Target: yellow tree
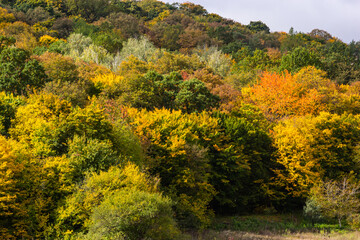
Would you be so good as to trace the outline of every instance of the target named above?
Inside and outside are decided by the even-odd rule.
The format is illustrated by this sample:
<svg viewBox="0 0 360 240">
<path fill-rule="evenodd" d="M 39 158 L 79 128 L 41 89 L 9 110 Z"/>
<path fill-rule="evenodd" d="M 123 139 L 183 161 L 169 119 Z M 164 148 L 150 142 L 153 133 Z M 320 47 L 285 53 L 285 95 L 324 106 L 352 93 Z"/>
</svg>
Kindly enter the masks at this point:
<svg viewBox="0 0 360 240">
<path fill-rule="evenodd" d="M 161 179 L 161 185 L 166 193 L 178 202 L 176 206 L 179 218 L 183 224 L 194 226 L 208 225 L 213 212 L 209 208 L 209 204 L 215 193 L 214 187 L 209 182 L 210 167 L 208 154 L 206 149 L 212 140 L 220 135 L 220 131 L 217 119 L 209 116 L 206 112 L 199 114 L 184 114 L 180 111 L 172 111 L 164 109 L 153 111 L 155 112 L 140 111 L 133 109 L 128 109 L 128 115 L 131 123 L 136 133 L 142 140 L 147 152 L 147 156 L 146 163 L 151 174 L 158 175 Z"/>
<path fill-rule="evenodd" d="M 357 172 L 360 167 L 355 158 L 356 148 L 360 140 L 360 117 L 349 114 L 340 115 L 323 112 L 318 116 L 310 116 L 300 117 L 284 120 L 274 127 L 273 133 L 274 143 L 277 149 L 277 161 L 282 167 L 275 169 L 276 176 L 274 179 L 273 187 L 285 189 L 285 194 L 299 198 L 304 198 L 308 195 L 310 187 L 322 180 L 333 179 L 337 179 L 353 171 Z"/>
<path fill-rule="evenodd" d="M 5 239 L 9 239 L 17 237 L 24 236 L 25 230 L 25 226 L 19 220 L 24 214 L 24 209 L 21 208 L 21 204 L 18 202 L 18 198 L 21 193 L 17 187 L 18 179 L 22 172 L 24 168 L 22 164 L 16 162 L 16 157 L 10 143 L 2 136 L 0 136 L 0 220 L 0 238 Z"/>
</svg>

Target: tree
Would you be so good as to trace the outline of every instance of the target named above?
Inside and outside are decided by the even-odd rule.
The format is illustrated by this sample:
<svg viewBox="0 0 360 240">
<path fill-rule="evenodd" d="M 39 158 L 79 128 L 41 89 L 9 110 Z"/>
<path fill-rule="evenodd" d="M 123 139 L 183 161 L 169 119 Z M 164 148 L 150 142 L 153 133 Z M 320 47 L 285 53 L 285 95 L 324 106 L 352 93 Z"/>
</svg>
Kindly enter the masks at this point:
<svg viewBox="0 0 360 240">
<path fill-rule="evenodd" d="M 348 84 L 352 82 L 358 81 L 360 78 L 360 57 L 359 52 L 360 42 L 352 42 L 348 45 L 338 40 L 333 41 L 328 41 L 322 49 L 322 54 L 326 56 L 322 60 L 325 69 L 328 74 L 329 78 L 339 84 Z"/>
<path fill-rule="evenodd" d="M 71 19 L 64 17 L 60 18 L 55 19 L 55 20 L 51 28 L 51 29 L 55 31 L 57 37 L 60 38 L 66 39 L 71 33 L 73 30 L 74 23 Z"/>
<path fill-rule="evenodd" d="M 116 198 L 120 197 L 117 193 L 121 192 L 130 196 L 131 192 L 159 193 L 158 184 L 158 179 L 150 177 L 139 169 L 139 167 L 132 163 L 128 163 L 123 166 L 114 166 L 106 171 L 88 173 L 82 184 L 78 185 L 70 195 L 66 199 L 64 204 L 57 210 L 58 216 L 56 226 L 58 238 L 63 238 L 70 233 L 74 234 L 83 232 L 84 233 L 88 232 L 90 227 L 94 230 L 98 227 L 103 229 L 107 229 L 106 225 L 98 224 L 92 221 L 92 217 L 94 210 L 98 207 L 108 198 L 112 198 L 112 195 L 117 195 Z M 131 203 L 134 199 L 128 199 L 124 198 L 123 201 L 130 201 L 127 203 Z M 102 215 L 101 211 L 98 211 L 96 217 Z M 116 220 L 111 217 L 113 215 L 108 215 L 109 219 Z M 116 225 L 117 221 L 112 222 L 112 224 Z M 115 205 L 119 210 L 121 206 Z M 106 204 L 101 207 L 106 208 Z M 128 204 L 128 208 L 133 204 Z M 131 221 L 131 219 L 126 220 Z"/>
<path fill-rule="evenodd" d="M 179 36 L 179 40 L 176 42 L 180 45 L 181 49 L 179 49 L 183 52 L 188 52 L 192 49 L 198 46 L 205 46 L 210 44 L 210 40 L 209 36 L 205 32 L 200 29 L 192 28 L 191 29 L 190 27 L 185 29 L 183 33 Z"/>
<path fill-rule="evenodd" d="M 5 48 L 12 45 L 16 42 L 15 38 L 11 37 L 0 36 L 0 52 Z"/>
<path fill-rule="evenodd" d="M 22 49 L 16 48 L 6 48 L 1 51 L 0 56 L 0 89 L 9 93 L 13 93 L 15 95 L 27 95 L 26 91 L 29 90 L 43 87 L 45 83 L 48 79 L 41 64 L 36 60 L 30 58 L 30 53 Z"/>
<path fill-rule="evenodd" d="M 258 32 L 264 31 L 266 33 L 270 33 L 270 29 L 266 24 L 261 21 L 251 21 L 247 26 L 251 31 Z"/>
<path fill-rule="evenodd" d="M 99 206 L 95 208 L 91 218 L 92 223 L 89 228 L 89 233 L 86 235 L 91 239 L 109 238 L 124 239 L 142 239 L 146 238 L 153 239 L 166 240 L 175 239 L 179 235 L 179 231 L 176 227 L 171 207 L 172 203 L 170 199 L 161 195 L 160 193 L 151 193 L 135 190 L 122 190 L 114 193 L 105 198 L 103 202 Z"/>
<path fill-rule="evenodd" d="M 67 179 L 75 183 L 82 182 L 86 174 L 90 172 L 99 173 L 100 171 L 104 171 L 108 170 L 111 166 L 115 166 L 121 163 L 119 157 L 112 144 L 109 140 L 102 140 L 87 138 L 85 136 L 81 136 L 75 135 L 74 138 L 68 141 L 69 149 L 67 154 L 69 161 L 69 166 L 70 172 L 66 175 Z"/>
<path fill-rule="evenodd" d="M 206 87 L 204 83 L 196 79 L 187 80 L 182 82 L 179 86 L 179 91 L 176 96 L 175 101 L 177 108 L 187 113 L 196 112 L 200 112 L 209 109 L 214 108 L 218 106 L 220 100 L 218 96 L 212 94 Z"/>
<path fill-rule="evenodd" d="M 116 12 L 118 13 L 111 13 L 106 19 L 114 29 L 119 30 L 123 39 L 135 38 L 139 38 L 142 29 L 140 28 L 142 27 L 141 23 L 137 18 L 132 15 L 121 12 Z"/>
<path fill-rule="evenodd" d="M 298 199 L 302 199 L 307 197 L 311 188 L 322 181 L 333 180 L 337 180 L 353 171 L 357 172 L 360 167 L 355 156 L 356 156 L 357 146 L 360 141 L 359 117 L 347 113 L 340 115 L 323 112 L 316 116 L 305 116 L 284 120 L 274 127 L 273 132 L 274 145 L 277 149 L 277 161 L 281 166 L 274 170 L 276 175 L 272 186 L 283 191 L 278 197 L 287 197 L 292 196 Z"/>
<path fill-rule="evenodd" d="M 316 29 L 314 29 L 308 34 L 312 37 L 326 42 L 327 41 L 331 39 L 332 38 L 331 34 L 324 30 Z"/>
<path fill-rule="evenodd" d="M 304 83 L 297 82 L 295 77 L 288 73 L 280 74 L 264 72 L 258 83 L 251 87 L 242 89 L 244 100 L 253 103 L 261 109 L 270 120 L 278 120 L 287 116 L 299 116 L 307 114 L 316 114 L 323 110 L 325 106 L 321 103 L 322 95 L 317 90 L 308 86 Z"/>
<path fill-rule="evenodd" d="M 25 23 L 20 21 L 15 21 L 17 22 L 9 23 L 5 23 L 0 29 L 0 34 L 5 36 L 8 37 L 12 37 L 16 39 L 16 41 L 15 46 L 29 51 L 33 49 L 37 44 L 37 41 L 35 37 L 32 29 L 29 25 Z"/>
<path fill-rule="evenodd" d="M 116 34 L 114 33 L 101 32 L 97 34 L 96 33 L 95 37 L 94 42 L 96 45 L 104 47 L 109 53 L 114 54 L 115 54 L 121 50 L 123 46 L 122 42 L 123 42 L 122 38 Z"/>
<path fill-rule="evenodd" d="M 358 212 L 360 209 L 360 201 L 358 197 L 360 190 L 360 185 L 358 182 L 354 182 L 349 179 L 345 178 L 340 181 L 331 181 L 323 182 L 315 186 L 311 189 L 309 198 L 306 203 L 313 202 L 317 205 L 319 209 L 321 214 L 325 217 L 332 218 L 336 218 L 338 221 L 340 229 L 342 226 L 342 220 L 348 218 L 353 214 Z"/>
<path fill-rule="evenodd" d="M 9 13 L 9 11 L 7 9 L 0 7 L 0 22 L 4 23 L 5 22 L 11 22 L 15 21 L 15 18 L 13 13 Z"/>
<path fill-rule="evenodd" d="M 190 73 L 199 69 L 205 67 L 205 65 L 198 56 L 197 56 L 193 54 L 189 56 L 188 55 L 172 53 L 170 52 L 164 52 L 162 57 L 161 57 L 155 61 L 154 62 L 154 67 L 157 72 L 162 74 L 166 74 L 175 71 L 184 71 Z"/>
<path fill-rule="evenodd" d="M 223 77 L 227 76 L 227 75 L 230 71 L 232 63 L 230 57 L 219 50 L 215 47 L 211 47 L 207 48 L 203 48 L 205 49 L 198 48 L 196 52 L 195 52 L 198 56 L 200 60 L 206 64 L 209 67 L 217 74 L 218 74 Z"/>
<path fill-rule="evenodd" d="M 263 206 L 267 204 L 267 198 L 263 186 L 268 183 L 270 179 L 273 175 L 270 169 L 274 168 L 275 165 L 271 156 L 273 155 L 272 141 L 267 131 L 268 123 L 262 113 L 253 106 L 243 105 L 227 114 L 216 112 L 212 115 L 217 118 L 221 129 L 221 135 L 208 145 L 210 162 L 212 169 L 210 177 L 210 182 L 215 188 L 217 192 L 212 203 L 213 208 L 220 214 L 239 212 L 250 212 L 252 208 L 259 205 Z"/>
<path fill-rule="evenodd" d="M 15 114 L 18 107 L 22 104 L 23 104 L 23 100 L 19 97 L 13 97 L 15 96 L 5 94 L 5 92 L 0 92 L 0 133 L 5 136 L 8 135 L 8 131 L 11 126 L 11 121 L 15 118 Z"/>
<path fill-rule="evenodd" d="M 21 208 L 21 204 L 18 199 L 21 195 L 21 189 L 18 188 L 19 179 L 24 169 L 23 164 L 17 163 L 15 154 L 12 148 L 11 142 L 7 141 L 4 136 L 0 136 L 0 220 L 0 237 L 6 239 L 16 238 L 21 236 L 21 232 L 26 235 L 25 227 L 21 219 L 25 214 L 23 212 L 27 210 Z"/>
<path fill-rule="evenodd" d="M 73 59 L 69 57 L 64 56 L 60 54 L 55 53 L 45 52 L 44 54 L 39 57 L 39 59 L 41 62 L 47 75 L 51 80 L 60 81 L 65 81 L 74 82 L 78 80 L 79 78 L 77 68 Z"/>
<path fill-rule="evenodd" d="M 12 137 L 22 143 L 36 156 L 47 157 L 56 155 L 54 149 L 56 145 L 64 147 L 66 141 L 61 143 L 58 139 L 60 129 L 58 128 L 62 121 L 61 118 L 66 118 L 71 111 L 71 104 L 64 100 L 60 100 L 60 98 L 52 94 L 42 94 L 40 95 L 30 95 L 25 104 L 19 107 L 17 111 L 11 128 L 9 131 Z"/>
<path fill-rule="evenodd" d="M 94 88 L 92 83 L 88 81 L 82 81 L 80 80 L 76 82 L 72 82 L 57 80 L 47 83 L 42 90 L 44 94 L 53 94 L 58 96 L 61 100 L 65 100 L 71 103 L 71 105 L 75 107 L 77 106 L 84 107 L 88 104 L 89 100 L 89 95 L 93 95 Z"/>
<path fill-rule="evenodd" d="M 164 109 L 157 109 L 152 112 L 148 112 L 144 110 L 128 109 L 129 120 L 136 133 L 142 140 L 143 145 L 147 154 L 145 163 L 152 175 L 161 177 L 160 184 L 165 193 L 178 203 L 175 206 L 178 220 L 185 226 L 192 226 L 199 227 L 208 225 L 213 214 L 209 206 L 209 204 L 215 194 L 215 190 L 208 180 L 210 175 L 209 157 L 207 148 L 209 142 L 215 139 L 220 135 L 220 131 L 217 119 L 210 116 L 204 112 L 197 114 L 185 114 L 180 111 L 172 111 Z"/>
<path fill-rule="evenodd" d="M 109 13 L 110 7 L 109 1 L 103 0 L 85 0 L 81 1 L 71 0 L 65 0 L 64 3 L 68 10 L 68 12 L 74 15 L 79 15 L 84 18 L 91 22 L 96 20 L 102 17 L 104 17 Z"/>
<path fill-rule="evenodd" d="M 297 72 L 302 68 L 308 66 L 313 66 L 319 69 L 321 69 L 322 65 L 321 66 L 320 58 L 317 54 L 316 52 L 310 51 L 308 49 L 301 47 L 297 47 L 289 53 L 283 56 L 281 60 L 280 69 L 281 71 L 288 70 L 288 71 L 293 73 Z"/>
<path fill-rule="evenodd" d="M 189 14 L 200 15 L 206 15 L 207 13 L 206 9 L 204 9 L 204 7 L 200 5 L 195 4 L 190 2 L 185 2 L 180 5 L 180 9 Z"/>
<path fill-rule="evenodd" d="M 124 44 L 122 50 L 118 53 L 116 54 L 113 65 L 113 69 L 116 71 L 119 67 L 122 62 L 127 60 L 130 56 L 133 56 L 142 61 L 149 62 L 154 56 L 156 52 L 156 48 L 155 47 L 148 39 L 143 36 L 142 35 L 139 39 L 131 38 L 128 39 Z"/>
</svg>

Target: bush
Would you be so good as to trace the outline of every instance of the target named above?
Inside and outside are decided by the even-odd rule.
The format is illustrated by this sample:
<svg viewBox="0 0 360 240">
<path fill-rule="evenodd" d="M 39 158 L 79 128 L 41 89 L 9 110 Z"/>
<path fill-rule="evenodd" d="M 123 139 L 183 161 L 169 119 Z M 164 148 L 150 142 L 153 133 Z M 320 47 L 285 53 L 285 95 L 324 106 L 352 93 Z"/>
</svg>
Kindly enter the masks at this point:
<svg viewBox="0 0 360 240">
<path fill-rule="evenodd" d="M 91 226 L 94 228 L 91 218 L 95 209 L 102 204 L 103 201 L 112 195 L 118 192 L 138 191 L 143 192 L 154 193 L 158 192 L 158 179 L 154 178 L 151 178 L 144 173 L 134 164 L 129 163 L 122 168 L 118 166 L 112 167 L 106 172 L 101 171 L 100 173 L 88 173 L 82 185 L 78 185 L 73 193 L 67 197 L 65 204 L 58 209 L 58 216 L 55 228 L 58 234 L 58 239 L 62 238 L 69 233 L 86 233 Z"/>
<path fill-rule="evenodd" d="M 124 190 L 116 192 L 105 199 L 94 211 L 91 217 L 92 221 L 87 237 L 91 239 L 174 239 L 180 234 L 176 227 L 171 207 L 172 203 L 170 199 L 158 193 L 151 193 L 135 190 Z"/>
<path fill-rule="evenodd" d="M 331 181 L 325 182 L 313 187 L 311 190 L 310 195 L 307 201 L 307 206 L 304 210 L 310 210 L 310 205 L 316 206 L 312 208 L 317 211 L 312 210 L 307 212 L 314 216 L 320 214 L 325 217 L 330 218 L 336 218 L 338 221 L 340 229 L 342 225 L 342 219 L 351 219 L 351 216 L 355 217 L 354 213 L 357 213 L 360 209 L 360 201 L 358 197 L 360 186 L 360 184 L 356 182 L 354 183 L 350 180 L 345 178 L 341 181 Z M 354 226 L 359 221 L 353 221 L 357 218 L 352 218 Z"/>
</svg>

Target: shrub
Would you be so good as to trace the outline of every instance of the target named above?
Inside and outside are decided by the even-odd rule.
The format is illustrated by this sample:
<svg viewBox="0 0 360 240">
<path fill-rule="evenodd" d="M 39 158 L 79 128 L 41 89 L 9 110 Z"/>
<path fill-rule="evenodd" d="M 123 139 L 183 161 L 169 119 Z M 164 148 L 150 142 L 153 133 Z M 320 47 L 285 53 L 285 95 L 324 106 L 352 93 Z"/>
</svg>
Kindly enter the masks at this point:
<svg viewBox="0 0 360 240">
<path fill-rule="evenodd" d="M 123 190 L 114 193 L 105 199 L 94 211 L 91 217 L 92 221 L 87 237 L 90 239 L 161 239 L 174 239 L 179 233 L 172 215 L 173 215 L 171 207 L 172 203 L 170 199 L 158 193 L 151 193 L 135 190 Z"/>
</svg>

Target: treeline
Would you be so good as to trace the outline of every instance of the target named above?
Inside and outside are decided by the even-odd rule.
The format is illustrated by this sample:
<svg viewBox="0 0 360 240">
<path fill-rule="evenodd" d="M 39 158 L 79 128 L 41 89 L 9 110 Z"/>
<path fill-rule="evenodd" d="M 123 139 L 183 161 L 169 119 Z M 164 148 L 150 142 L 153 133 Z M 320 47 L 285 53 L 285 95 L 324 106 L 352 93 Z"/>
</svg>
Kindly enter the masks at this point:
<svg viewBox="0 0 360 240">
<path fill-rule="evenodd" d="M 263 23 L 259 21 L 244 25 L 208 12 L 201 6 L 190 3 L 168 4 L 154 0 L 133 1 L 101 0 L 2 0 L 0 8 L 0 239 L 172 239 L 181 238 L 181 229 L 208 227 L 215 215 L 290 211 L 306 207 L 306 215 L 345 219 L 355 227 L 360 225 L 358 192 L 360 147 L 360 42 L 345 43 L 325 31 L 316 29 L 309 33 L 289 32 L 273 32 Z M 338 201 L 335 189 L 340 184 L 354 196 L 344 204 L 341 217 L 326 201 L 325 194 Z M 331 187 L 333 196 L 326 191 Z"/>
</svg>

